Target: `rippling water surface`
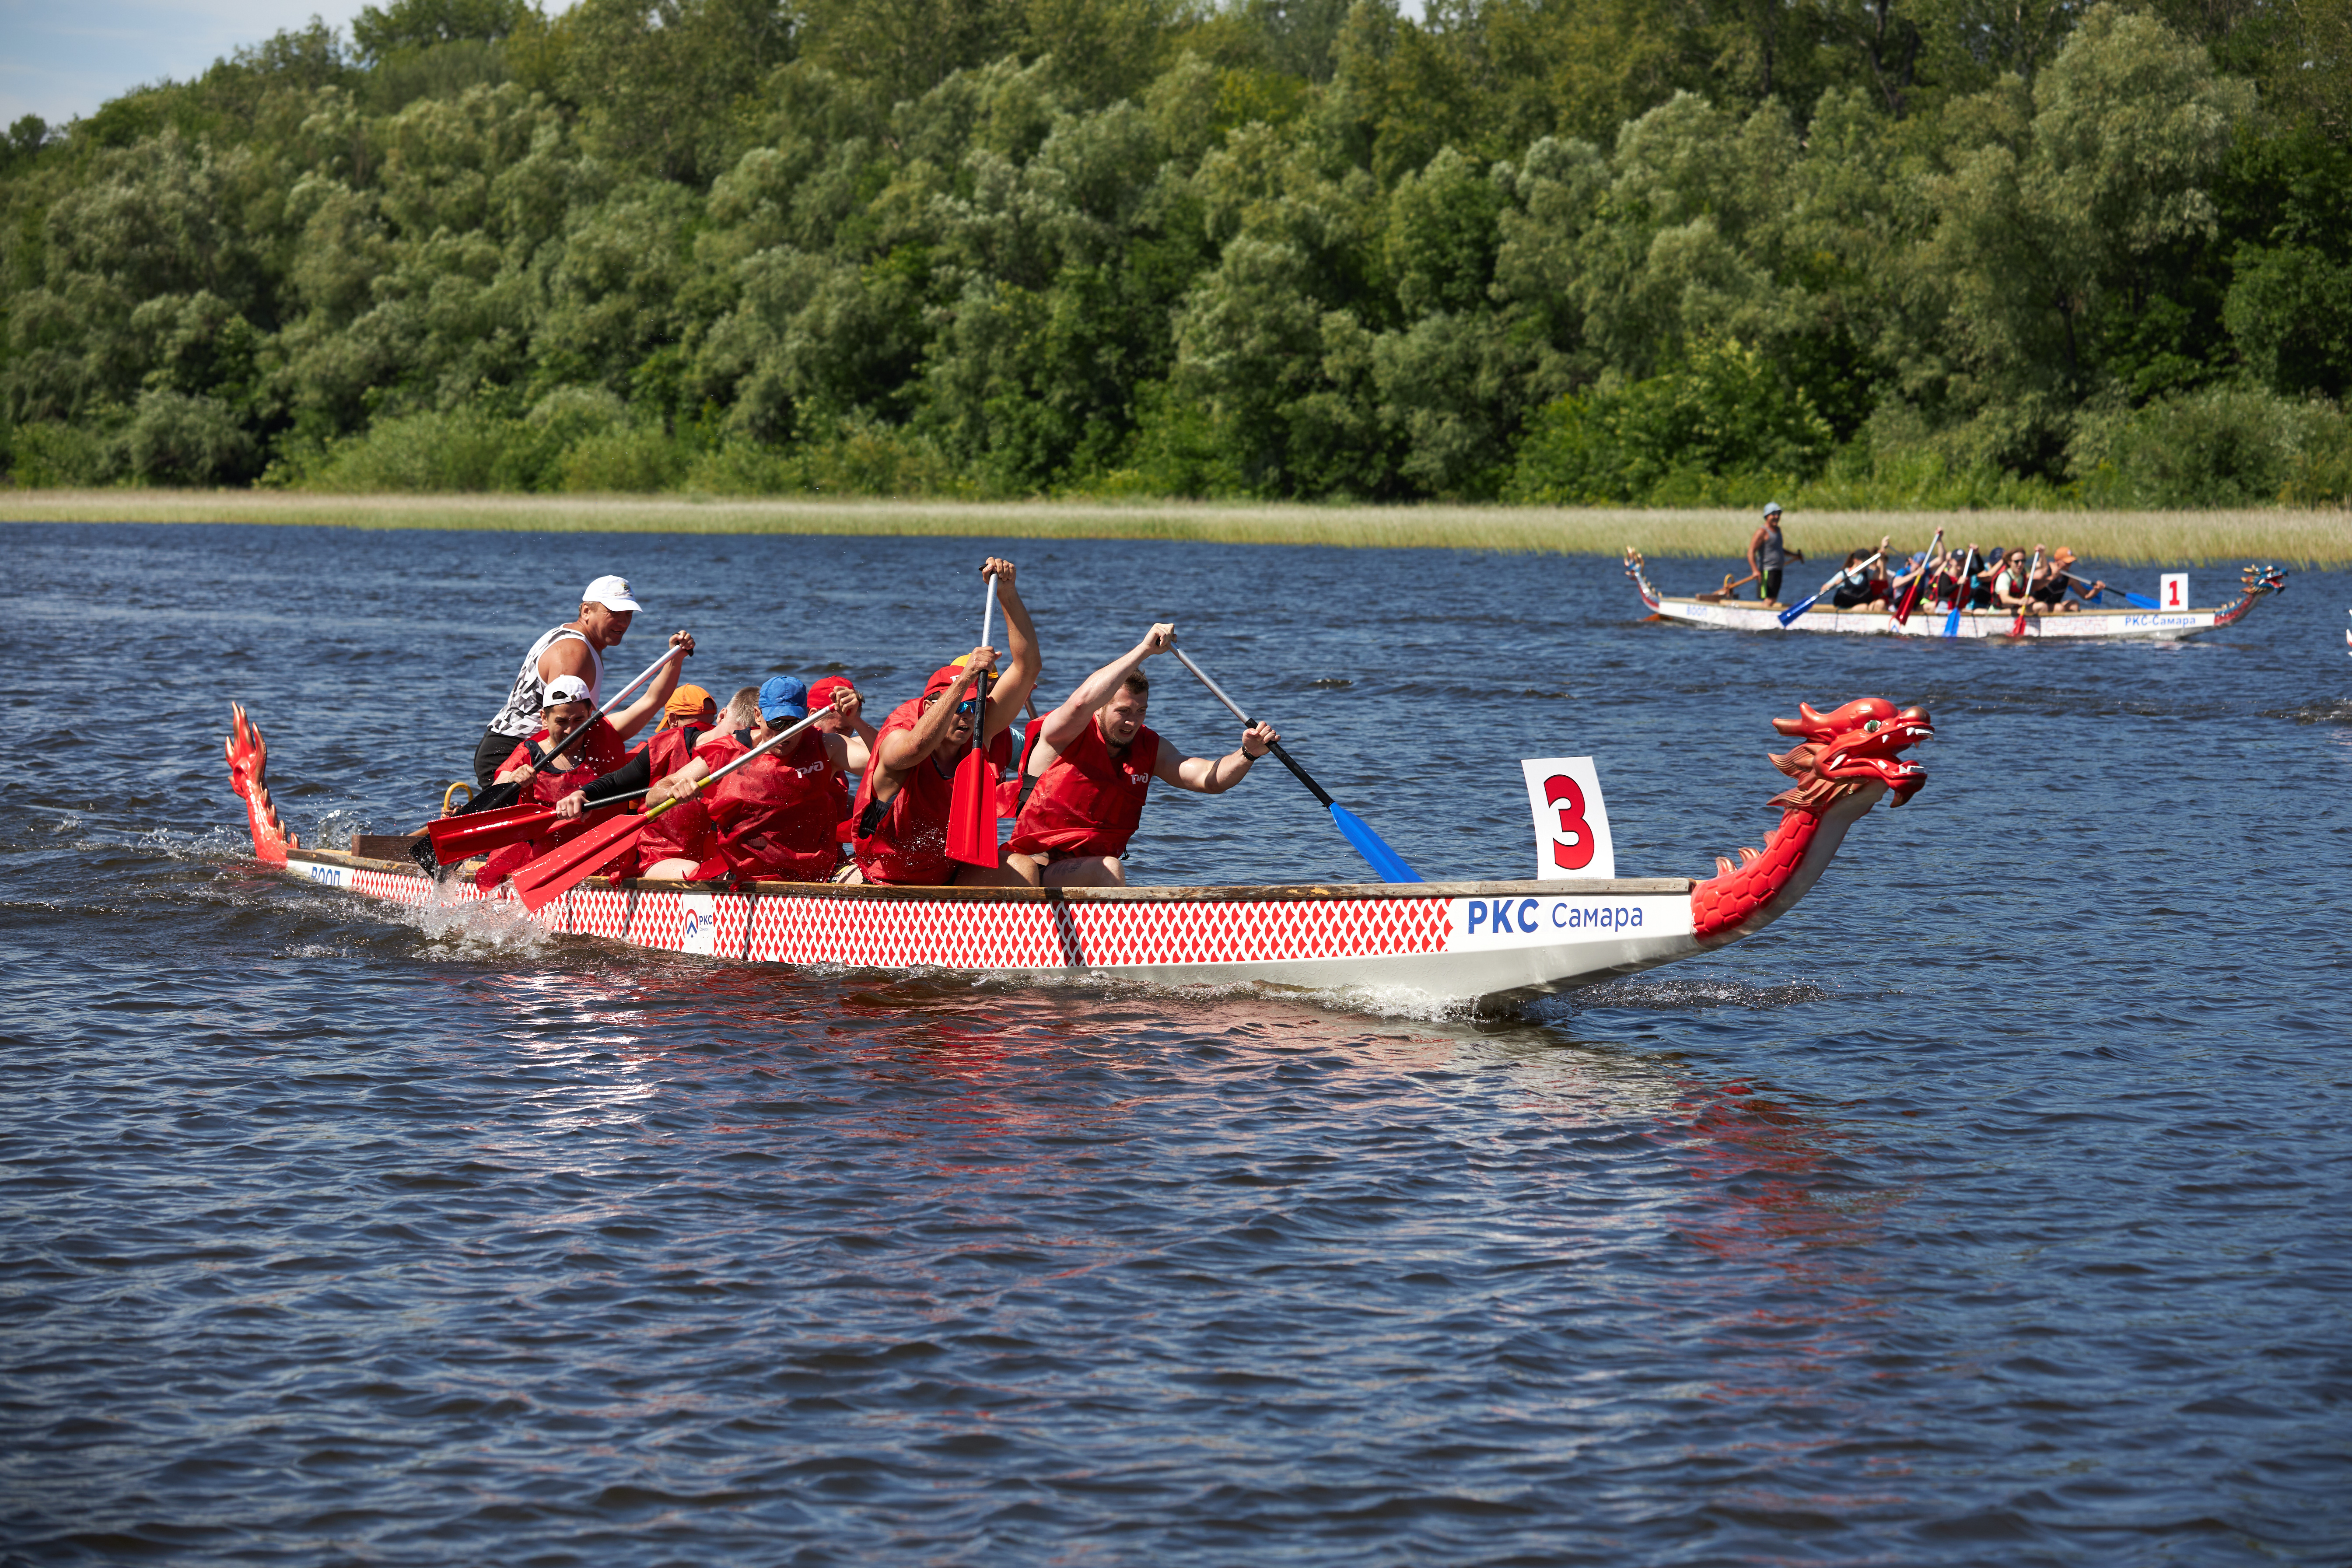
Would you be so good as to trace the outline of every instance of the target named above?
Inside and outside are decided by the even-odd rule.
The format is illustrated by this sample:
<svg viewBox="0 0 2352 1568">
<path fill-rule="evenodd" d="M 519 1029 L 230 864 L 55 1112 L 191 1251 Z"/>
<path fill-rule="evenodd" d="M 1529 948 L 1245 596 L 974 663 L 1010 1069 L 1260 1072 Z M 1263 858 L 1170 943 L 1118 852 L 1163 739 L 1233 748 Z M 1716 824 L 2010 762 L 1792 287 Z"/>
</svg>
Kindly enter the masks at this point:
<svg viewBox="0 0 2352 1568">
<path fill-rule="evenodd" d="M 1622 874 L 1692 874 L 1769 829 L 1770 716 L 1872 693 L 1929 705 L 1941 733 L 1915 805 L 1873 815 L 1799 910 L 1742 946 L 1501 1020 L 1344 999 L 1013 988 L 736 966 L 542 936 L 494 912 L 405 916 L 257 870 L 219 762 L 228 700 L 246 700 L 271 739 L 277 795 L 303 837 L 414 826 L 466 763 L 524 647 L 594 574 L 625 572 L 651 608 L 612 663 L 633 674 L 673 625 L 701 637 L 689 677 L 713 689 L 842 666 L 887 705 L 977 636 L 980 542 L 369 533 L 292 529 L 10 527 L 1 634 L 18 750 L 0 816 L 0 1560 L 302 1563 L 2344 1563 L 2352 1553 L 2352 1147 L 2346 880 L 2352 865 L 2352 574 L 2304 574 L 2239 626 L 2185 646 L 2024 647 L 1741 637 L 1650 625 L 1609 561 L 1129 543 L 997 543 L 1021 563 L 1055 697 L 1160 617 L 1425 875 L 1523 875 L 1533 853 L 1516 758 L 1590 752 L 1603 773 Z M 1318 806 L 1278 772 L 1219 800 L 1155 798 L 1135 858 L 1138 880 L 1296 880 L 1360 874 Z M 1195 752 L 1229 746 L 1231 724 L 1163 660 L 1153 722 Z M 1665 563 L 1670 592 L 1710 582 L 1716 563 Z"/>
</svg>

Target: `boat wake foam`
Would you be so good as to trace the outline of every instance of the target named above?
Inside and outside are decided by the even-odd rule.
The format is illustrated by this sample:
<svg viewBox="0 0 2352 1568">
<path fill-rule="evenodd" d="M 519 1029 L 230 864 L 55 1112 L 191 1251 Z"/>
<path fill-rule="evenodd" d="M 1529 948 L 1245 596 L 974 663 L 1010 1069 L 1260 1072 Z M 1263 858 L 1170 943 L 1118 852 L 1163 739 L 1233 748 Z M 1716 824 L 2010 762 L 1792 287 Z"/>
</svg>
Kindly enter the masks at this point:
<svg viewBox="0 0 2352 1568">
<path fill-rule="evenodd" d="M 1630 978 L 1601 983 L 1545 1002 L 1573 1013 L 1606 1008 L 1653 1011 L 1694 1012 L 1732 1007 L 1759 1012 L 1817 1005 L 1832 1000 L 1832 993 L 1822 985 L 1801 982 L 1764 984 L 1728 979 L 1649 980 Z"/>
</svg>

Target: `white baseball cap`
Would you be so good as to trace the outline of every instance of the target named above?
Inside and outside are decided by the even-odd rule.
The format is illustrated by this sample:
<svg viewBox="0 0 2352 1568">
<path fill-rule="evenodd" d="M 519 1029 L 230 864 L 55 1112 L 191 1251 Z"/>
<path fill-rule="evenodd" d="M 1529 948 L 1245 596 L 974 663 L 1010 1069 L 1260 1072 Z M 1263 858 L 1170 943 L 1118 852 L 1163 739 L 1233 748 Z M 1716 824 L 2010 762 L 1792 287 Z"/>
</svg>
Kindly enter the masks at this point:
<svg viewBox="0 0 2352 1568">
<path fill-rule="evenodd" d="M 616 575 L 605 575 L 593 581 L 583 593 L 583 603 L 597 603 L 614 612 L 634 612 L 642 608 L 634 597 L 630 585 L 625 578 Z"/>
<path fill-rule="evenodd" d="M 548 705 L 586 700 L 591 696 L 587 683 L 577 675 L 560 675 L 547 682 L 543 701 Z"/>
</svg>

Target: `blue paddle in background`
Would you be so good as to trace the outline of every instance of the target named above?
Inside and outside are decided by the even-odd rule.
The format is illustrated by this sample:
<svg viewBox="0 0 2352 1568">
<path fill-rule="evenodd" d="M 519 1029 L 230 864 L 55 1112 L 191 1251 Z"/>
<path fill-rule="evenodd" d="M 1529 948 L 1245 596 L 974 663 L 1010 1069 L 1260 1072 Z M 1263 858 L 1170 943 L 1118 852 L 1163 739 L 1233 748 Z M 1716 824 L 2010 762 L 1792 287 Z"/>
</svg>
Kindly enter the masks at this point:
<svg viewBox="0 0 2352 1568">
<path fill-rule="evenodd" d="M 1883 549 L 1857 566 L 1842 568 L 1840 573 L 1811 595 L 1795 605 L 1780 613 L 1778 621 L 1784 628 L 1809 611 L 1818 601 L 1840 584 L 1850 580 L 1855 572 L 1864 572 L 1885 557 Z"/>
<path fill-rule="evenodd" d="M 2102 591 L 2116 592 L 2130 605 L 2138 608 L 2153 610 L 2161 607 L 2155 599 L 2131 593 L 2110 584 L 2102 584 Z M 2073 573 L 2061 573 L 2063 576 L 2086 589 L 2092 587 L 2091 584 Z"/>
<path fill-rule="evenodd" d="M 1328 809 L 1336 826 L 1386 882 L 1420 882 L 1424 881 L 1370 826 L 1336 801 L 1276 741 L 1269 749 Z M 1254 721 L 1181 648 L 1171 648 L 1178 658 L 1246 728 Z"/>
<path fill-rule="evenodd" d="M 1954 584 L 1953 603 L 1946 621 L 1942 635 L 1947 637 L 1957 637 L 1962 608 L 1971 595 L 1973 566 L 1976 556 L 1975 547 L 1971 543 L 1967 552 L 1962 571 Z"/>
</svg>

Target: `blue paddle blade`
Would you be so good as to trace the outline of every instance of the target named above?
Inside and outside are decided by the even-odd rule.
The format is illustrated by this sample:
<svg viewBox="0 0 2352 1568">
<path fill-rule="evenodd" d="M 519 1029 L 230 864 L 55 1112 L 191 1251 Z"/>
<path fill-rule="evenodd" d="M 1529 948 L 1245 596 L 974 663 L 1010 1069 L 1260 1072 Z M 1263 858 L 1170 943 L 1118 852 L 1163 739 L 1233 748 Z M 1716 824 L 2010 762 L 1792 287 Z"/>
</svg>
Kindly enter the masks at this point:
<svg viewBox="0 0 2352 1568">
<path fill-rule="evenodd" d="M 1386 882 L 1421 882 L 1425 880 L 1416 873 L 1368 826 L 1343 806 L 1334 801 L 1329 807 L 1331 817 L 1343 834 Z"/>
<path fill-rule="evenodd" d="M 1957 636 L 1962 605 L 1958 597 L 1948 612 L 1942 635 L 1947 637 L 1953 637 Z"/>
</svg>

